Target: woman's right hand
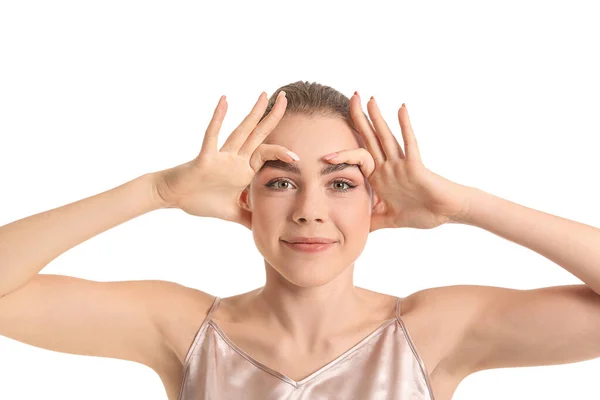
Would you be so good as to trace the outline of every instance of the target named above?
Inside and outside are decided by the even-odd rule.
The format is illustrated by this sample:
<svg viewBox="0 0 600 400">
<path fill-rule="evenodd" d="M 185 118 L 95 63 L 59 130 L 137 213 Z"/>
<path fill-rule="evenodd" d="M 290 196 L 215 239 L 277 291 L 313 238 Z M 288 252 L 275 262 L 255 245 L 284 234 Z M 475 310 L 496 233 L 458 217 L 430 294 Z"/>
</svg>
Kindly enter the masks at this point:
<svg viewBox="0 0 600 400">
<path fill-rule="evenodd" d="M 278 159 L 288 162 L 295 161 L 285 152 L 289 150 L 281 145 L 261 144 L 282 118 L 287 104 L 285 92 L 281 91 L 272 109 L 259 125 L 257 125 L 268 104 L 266 94 L 262 92 L 257 102 L 250 113 L 227 139 L 221 149 L 217 150 L 218 134 L 227 109 L 227 104 L 224 96 L 220 99 L 213 116 L 207 128 L 200 153 L 195 159 L 175 167 L 154 173 L 154 192 L 165 208 L 179 208 L 191 215 L 218 218 L 239 223 L 251 230 L 251 213 L 239 205 L 238 201 L 242 192 L 250 183 L 265 161 Z"/>
</svg>

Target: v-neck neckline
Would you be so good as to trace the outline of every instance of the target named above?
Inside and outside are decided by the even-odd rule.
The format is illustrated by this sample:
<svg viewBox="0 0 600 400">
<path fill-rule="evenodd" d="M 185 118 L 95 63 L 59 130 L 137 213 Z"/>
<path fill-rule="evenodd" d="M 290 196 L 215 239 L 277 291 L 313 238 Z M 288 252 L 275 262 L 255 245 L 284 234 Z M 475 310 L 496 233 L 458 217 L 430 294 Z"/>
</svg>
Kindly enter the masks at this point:
<svg viewBox="0 0 600 400">
<path fill-rule="evenodd" d="M 250 355 L 234 343 L 212 318 L 208 322 L 225 342 L 235 351 L 251 363 L 257 367 L 296 387 L 301 385 L 324 372 L 355 352 L 365 344 L 372 338 L 396 321 L 398 320 L 396 316 L 385 321 L 369 334 L 347 350 L 306 377 L 298 381 L 291 378 L 280 372 L 275 370 L 259 361 Z"/>
</svg>

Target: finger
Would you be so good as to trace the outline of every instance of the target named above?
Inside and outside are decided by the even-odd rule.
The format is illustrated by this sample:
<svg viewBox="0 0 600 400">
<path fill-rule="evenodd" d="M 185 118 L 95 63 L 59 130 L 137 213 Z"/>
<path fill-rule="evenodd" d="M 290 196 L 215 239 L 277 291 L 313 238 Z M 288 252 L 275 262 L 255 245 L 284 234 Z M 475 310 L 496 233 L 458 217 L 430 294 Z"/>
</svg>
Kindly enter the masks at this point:
<svg viewBox="0 0 600 400">
<path fill-rule="evenodd" d="M 413 130 L 411 126 L 408 114 L 407 109 L 404 102 L 398 112 L 398 117 L 401 128 L 407 160 L 421 161 L 421 158 L 416 138 Z"/>
<path fill-rule="evenodd" d="M 383 118 L 374 98 L 372 96 L 367 105 L 367 109 L 375 127 L 375 130 L 387 159 L 394 158 L 404 158 L 404 155 L 398 142 L 386 122 Z"/>
<path fill-rule="evenodd" d="M 359 132 L 365 140 L 365 144 L 368 150 L 371 154 L 376 164 L 379 165 L 383 163 L 386 159 L 378 139 L 375 134 L 375 131 L 371 124 L 362 110 L 359 95 L 355 94 L 350 100 L 350 114 Z"/>
<path fill-rule="evenodd" d="M 337 152 L 337 156 L 325 161 L 336 164 L 344 163 L 353 164 L 357 164 L 361 170 L 364 176 L 368 178 L 374 172 L 375 168 L 375 161 L 373 157 L 367 149 L 361 148 L 353 149 L 345 150 Z"/>
<path fill-rule="evenodd" d="M 283 116 L 284 116 L 287 104 L 287 99 L 284 91 L 280 91 L 273 107 L 269 113 L 253 131 L 248 137 L 242 147 L 239 149 L 238 154 L 244 156 L 249 156 L 254 153 L 257 148 L 271 132 L 279 122 Z"/>
<path fill-rule="evenodd" d="M 200 154 L 217 150 L 218 136 L 219 132 L 227 110 L 227 104 L 225 95 L 221 96 L 213 114 L 213 116 L 206 130 L 200 153 Z"/>
<path fill-rule="evenodd" d="M 242 145 L 246 140 L 248 136 L 252 131 L 262 116 L 268 104 L 265 91 L 261 93 L 252 110 L 229 136 L 219 151 L 232 152 L 237 153 Z"/>
<path fill-rule="evenodd" d="M 252 169 L 257 173 L 259 172 L 265 162 L 269 160 L 275 160 L 279 159 L 288 163 L 295 162 L 295 161 L 287 152 L 290 150 L 285 147 L 279 145 L 269 144 L 260 144 L 255 152 L 251 156 L 249 162 Z"/>
</svg>

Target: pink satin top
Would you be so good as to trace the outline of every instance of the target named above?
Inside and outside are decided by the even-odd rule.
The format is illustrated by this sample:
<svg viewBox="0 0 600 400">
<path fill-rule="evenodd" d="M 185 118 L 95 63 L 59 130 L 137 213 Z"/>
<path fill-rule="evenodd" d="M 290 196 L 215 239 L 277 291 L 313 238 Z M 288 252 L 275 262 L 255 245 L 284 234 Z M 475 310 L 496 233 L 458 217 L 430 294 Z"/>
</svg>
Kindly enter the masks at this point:
<svg viewBox="0 0 600 400">
<path fill-rule="evenodd" d="M 402 298 L 398 298 L 395 317 L 384 322 L 366 337 L 335 359 L 300 381 L 296 381 L 272 369 L 253 358 L 233 343 L 211 318 L 221 299 L 217 297 L 199 329 L 184 360 L 183 380 L 178 400 L 222 400 L 226 399 L 269 400 L 408 400 L 435 400 L 425 366 L 400 315 Z"/>
</svg>

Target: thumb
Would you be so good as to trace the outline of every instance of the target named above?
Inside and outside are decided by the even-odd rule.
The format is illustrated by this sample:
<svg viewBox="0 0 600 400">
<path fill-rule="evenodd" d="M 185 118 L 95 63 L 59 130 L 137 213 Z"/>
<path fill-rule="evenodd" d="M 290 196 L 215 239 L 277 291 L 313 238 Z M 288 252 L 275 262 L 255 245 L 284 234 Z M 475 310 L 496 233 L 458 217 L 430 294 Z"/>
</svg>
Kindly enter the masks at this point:
<svg viewBox="0 0 600 400">
<path fill-rule="evenodd" d="M 260 144 L 257 148 L 252 155 L 249 162 L 252 169 L 257 173 L 262 167 L 265 162 L 269 160 L 274 160 L 278 159 L 289 163 L 292 162 L 297 161 L 288 154 L 286 153 L 290 150 L 285 147 L 279 145 L 267 144 Z"/>
<path fill-rule="evenodd" d="M 346 150 L 338 151 L 336 156 L 327 160 L 328 162 L 338 164 L 340 163 L 357 164 L 365 177 L 369 178 L 375 169 L 375 162 L 371 154 L 367 149 L 363 148 L 357 148 L 355 149 L 350 149 Z"/>
</svg>

